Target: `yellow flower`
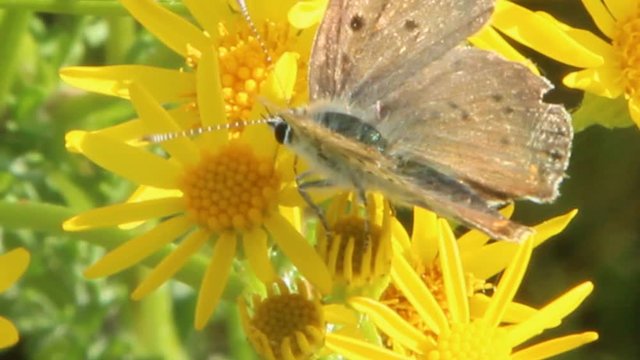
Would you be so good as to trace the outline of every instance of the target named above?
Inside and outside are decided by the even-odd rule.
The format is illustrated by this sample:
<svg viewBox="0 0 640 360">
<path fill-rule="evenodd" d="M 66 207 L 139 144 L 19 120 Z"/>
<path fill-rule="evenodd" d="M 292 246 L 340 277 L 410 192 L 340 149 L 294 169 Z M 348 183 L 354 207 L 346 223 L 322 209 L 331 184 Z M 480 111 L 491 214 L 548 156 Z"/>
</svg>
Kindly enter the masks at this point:
<svg viewBox="0 0 640 360">
<path fill-rule="evenodd" d="M 23 248 L 16 248 L 0 256 L 0 293 L 6 290 L 21 277 L 26 270 L 30 260 L 30 254 Z M 11 346 L 18 342 L 19 338 L 18 332 L 14 325 L 8 320 L 0 316 L 0 349 Z"/>
<path fill-rule="evenodd" d="M 499 1 L 493 19 L 493 25 L 509 37 L 555 60 L 582 69 L 566 75 L 562 82 L 569 87 L 583 90 L 588 93 L 609 99 L 625 99 L 631 119 L 640 127 L 640 28 L 640 2 L 636 0 L 623 1 L 615 0 L 582 0 L 583 3 L 594 22 L 605 37 L 601 37 L 586 30 L 573 28 L 542 12 L 533 12 L 507 1 Z M 604 117 L 594 121 L 606 126 L 623 126 L 619 117 Z M 602 108 L 615 106 L 618 101 L 609 101 L 608 104 L 599 103 Z M 593 96 L 585 96 L 585 102 L 592 101 Z M 581 122 L 579 128 L 585 127 Z"/>
<path fill-rule="evenodd" d="M 288 256 L 301 273 L 323 292 L 331 290 L 331 278 L 321 259 L 287 218 L 291 212 L 282 206 L 302 206 L 293 179 L 293 158 L 279 151 L 271 130 L 263 125 L 249 127 L 240 134 L 233 135 L 224 130 L 205 134 L 194 140 L 184 137 L 163 142 L 161 146 L 171 159 L 166 159 L 149 150 L 128 145 L 102 133 L 70 132 L 67 137 L 68 143 L 97 164 L 155 192 L 151 198 L 91 210 L 67 220 L 63 225 L 65 230 L 74 231 L 146 221 L 161 218 L 161 222 L 152 229 L 114 249 L 86 271 L 85 275 L 91 278 L 111 275 L 134 265 L 178 238 L 184 238 L 171 254 L 158 264 L 132 294 L 134 299 L 140 299 L 176 273 L 193 253 L 211 240 L 213 247 L 210 263 L 202 280 L 196 311 L 195 326 L 202 329 L 221 296 L 233 264 L 237 240 L 241 240 L 246 258 L 255 274 L 263 281 L 274 281 L 276 276 L 268 260 L 268 234 L 272 237 L 284 254 Z M 128 91 L 142 123 L 149 133 L 177 131 L 178 126 L 170 115 L 143 87 L 134 82 Z"/>
<path fill-rule="evenodd" d="M 129 86 L 134 81 L 146 88 L 157 101 L 176 105 L 171 113 L 180 123 L 181 128 L 209 125 L 225 117 L 230 121 L 245 120 L 263 112 L 256 101 L 261 95 L 277 105 L 293 98 L 293 102 L 302 101 L 306 95 L 306 58 L 310 50 L 313 32 L 308 30 L 299 34 L 287 23 L 285 10 L 293 4 L 294 0 L 280 0 L 267 2 L 247 0 L 249 10 L 256 24 L 260 39 L 256 39 L 246 21 L 237 9 L 236 1 L 218 1 L 192 0 L 184 2 L 202 28 L 197 26 L 164 8 L 154 0 L 120 0 L 133 16 L 171 49 L 184 58 L 186 66 L 180 69 L 171 69 L 140 65 L 122 65 L 98 67 L 70 67 L 60 70 L 61 79 L 74 86 L 90 91 L 130 99 Z M 108 135 L 134 143 L 146 133 L 138 120 L 133 120 L 105 130 Z M 215 96 L 202 101 L 203 92 L 212 95 L 207 89 L 215 89 Z M 203 69 L 202 62 L 206 58 L 216 59 Z M 204 114 L 201 106 L 206 102 L 211 111 Z M 279 68 L 279 75 L 275 76 L 273 71 Z M 259 40 L 265 44 L 266 55 Z"/>
<path fill-rule="evenodd" d="M 261 357 L 268 360 L 281 360 L 305 359 L 328 356 L 332 353 L 323 345 L 327 333 L 332 333 L 353 338 L 362 338 L 362 331 L 358 329 L 359 315 L 356 311 L 343 305 L 335 304 L 323 305 L 320 298 L 321 294 L 301 278 L 295 280 L 288 280 L 280 279 L 268 286 L 265 294 L 261 295 L 255 293 L 239 298 L 237 302 L 242 324 L 247 337 Z"/>
<path fill-rule="evenodd" d="M 542 332 L 546 328 L 556 326 L 584 300 L 594 286 L 588 281 L 569 291 L 517 324 L 505 324 L 504 317 L 522 280 L 531 255 L 535 240 L 530 238 L 521 244 L 505 243 L 516 250 L 513 260 L 505 271 L 482 315 L 474 319 L 469 301 L 462 255 L 448 223 L 440 218 L 438 222 L 439 234 L 436 240 L 443 280 L 443 289 L 447 306 L 446 312 L 435 299 L 434 295 L 419 279 L 420 274 L 406 272 L 406 285 L 400 288 L 427 327 L 419 330 L 390 308 L 375 300 L 359 297 L 350 300 L 351 305 L 356 309 L 369 315 L 379 329 L 409 352 L 397 353 L 346 337 L 332 334 L 327 335 L 326 346 L 352 359 L 366 359 L 360 352 L 368 351 L 368 358 L 413 359 L 525 359 L 550 357 L 598 339 L 595 332 L 587 332 L 561 337 L 523 348 L 521 344 Z"/>
<path fill-rule="evenodd" d="M 323 309 L 319 299 L 319 295 L 302 280 L 297 280 L 295 291 L 290 290 L 283 280 L 277 280 L 267 291 L 267 295 L 264 299 L 254 294 L 249 305 L 241 296 L 238 302 L 243 327 L 249 340 L 261 357 L 267 360 L 300 360 L 307 359 L 312 355 L 318 353 L 323 346 L 326 326 Z"/>
<path fill-rule="evenodd" d="M 346 192 L 332 198 L 326 216 L 330 231 L 329 235 L 319 221 L 316 227 L 317 240 L 316 248 L 332 275 L 334 284 L 338 287 L 333 294 L 340 297 L 345 290 L 347 294 L 354 295 L 358 294 L 377 298 L 388 282 L 388 278 L 391 262 L 391 230 L 390 225 L 392 217 L 388 202 L 384 200 L 382 196 L 378 194 L 368 196 L 367 209 L 361 209 L 353 198 L 355 194 Z M 366 214 L 360 214 L 360 210 L 364 210 Z"/>
</svg>

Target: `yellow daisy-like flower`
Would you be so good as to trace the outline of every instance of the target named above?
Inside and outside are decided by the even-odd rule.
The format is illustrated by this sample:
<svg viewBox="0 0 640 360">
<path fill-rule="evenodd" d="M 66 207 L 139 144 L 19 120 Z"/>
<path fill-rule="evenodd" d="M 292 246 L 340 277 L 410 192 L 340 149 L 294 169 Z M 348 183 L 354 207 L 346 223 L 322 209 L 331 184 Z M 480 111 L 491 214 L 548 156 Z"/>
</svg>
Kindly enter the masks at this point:
<svg viewBox="0 0 640 360">
<path fill-rule="evenodd" d="M 263 281 L 274 281 L 276 276 L 268 260 L 268 234 L 272 237 L 284 254 L 288 256 L 301 273 L 323 292 L 331 291 L 331 278 L 321 259 L 286 217 L 290 212 L 280 206 L 302 206 L 294 182 L 292 156 L 276 156 L 278 146 L 270 129 L 265 126 L 252 126 L 236 137 L 224 130 L 206 134 L 194 140 L 183 137 L 163 142 L 161 146 L 171 158 L 166 159 L 142 148 L 130 146 L 101 133 L 73 132 L 66 137 L 68 143 L 97 164 L 130 180 L 153 189 L 159 189 L 152 198 L 95 209 L 75 216 L 64 223 L 65 230 L 74 231 L 146 221 L 159 218 L 164 219 L 151 230 L 123 244 L 110 252 L 86 271 L 85 275 L 94 278 L 116 273 L 134 265 L 178 238 L 184 238 L 171 254 L 158 264 L 132 294 L 134 299 L 140 299 L 176 273 L 191 255 L 208 242 L 212 242 L 213 248 L 210 262 L 202 281 L 197 304 L 195 324 L 197 328 L 202 328 L 218 303 L 232 267 L 237 241 L 241 240 L 246 258 L 256 275 Z M 132 101 L 148 133 L 175 131 L 179 128 L 170 115 L 144 88 L 134 82 L 129 90 Z"/>
<path fill-rule="evenodd" d="M 180 123 L 181 128 L 210 125 L 225 116 L 229 121 L 247 120 L 261 112 L 257 99 L 261 96 L 276 104 L 286 101 L 300 101 L 306 97 L 306 57 L 310 51 L 313 31 L 298 33 L 291 28 L 286 18 L 286 11 L 295 1 L 283 0 L 267 2 L 247 0 L 247 5 L 254 21 L 260 38 L 256 38 L 239 10 L 236 1 L 220 1 L 190 0 L 184 2 L 202 28 L 171 12 L 153 0 L 120 0 L 136 19 L 170 48 L 185 59 L 186 68 L 170 69 L 141 65 L 124 65 L 97 67 L 68 67 L 59 71 L 62 79 L 74 86 L 90 91 L 130 99 L 129 86 L 134 81 L 146 88 L 158 102 L 178 105 L 171 113 Z M 133 120 L 105 130 L 106 134 L 134 143 L 146 133 L 138 120 Z M 221 96 L 207 99 L 216 110 L 213 114 L 202 114 L 202 87 L 217 88 Z M 202 69 L 201 64 L 208 56 L 215 59 L 208 68 Z M 280 69 L 278 76 L 274 76 L 274 70 Z"/>
<path fill-rule="evenodd" d="M 321 294 L 301 278 L 289 281 L 280 279 L 268 286 L 265 294 L 261 295 L 253 293 L 244 298 L 240 297 L 237 302 L 241 317 L 242 325 L 249 340 L 261 357 L 268 360 L 284 360 L 305 359 L 328 356 L 332 352 L 324 346 L 327 333 L 331 333 L 354 338 L 363 338 L 362 330 L 358 328 L 360 315 L 356 311 L 341 304 L 332 304 L 322 305 Z"/>
<path fill-rule="evenodd" d="M 320 302 L 319 295 L 302 280 L 297 280 L 295 291 L 290 290 L 283 280 L 277 280 L 267 291 L 267 296 L 263 299 L 259 295 L 254 294 L 249 305 L 242 296 L 238 301 L 243 327 L 248 338 L 258 353 L 266 360 L 300 360 L 307 359 L 312 355 L 318 353 L 324 342 L 326 323 L 322 306 Z"/>
<path fill-rule="evenodd" d="M 469 301 L 462 256 L 455 238 L 447 222 L 441 219 L 437 221 L 440 229 L 437 239 L 437 249 L 443 280 L 443 289 L 447 306 L 446 311 L 440 306 L 434 295 L 419 279 L 420 274 L 410 272 L 405 273 L 401 290 L 428 328 L 419 330 L 390 308 L 375 300 L 359 297 L 350 300 L 351 305 L 356 309 L 369 315 L 378 328 L 410 352 L 405 354 L 394 352 L 339 335 L 327 335 L 327 347 L 354 360 L 373 358 L 407 359 L 540 359 L 551 357 L 597 339 L 597 332 L 586 332 L 562 337 L 525 347 L 520 346 L 547 328 L 555 326 L 580 305 L 594 287 L 589 281 L 572 289 L 517 324 L 505 325 L 504 317 L 522 280 L 531 255 L 535 240 L 530 238 L 522 244 L 504 243 L 517 250 L 512 261 L 505 271 L 482 315 L 474 319 Z M 361 354 L 366 352 L 366 357 Z"/>
<path fill-rule="evenodd" d="M 625 99 L 631 119 L 640 127 L 640 1 L 636 0 L 623 1 L 617 0 L 583 0 L 582 2 L 599 30 L 605 35 L 605 39 L 588 31 L 571 27 L 561 22 L 544 12 L 533 12 L 507 1 L 499 1 L 493 20 L 494 25 L 503 33 L 517 41 L 555 60 L 582 69 L 569 73 L 562 81 L 569 87 L 583 90 L 591 94 L 610 99 Z M 619 116 L 612 119 L 606 118 L 591 121 L 607 126 L 621 126 Z M 600 103 L 600 107 L 611 107 L 615 102 L 609 101 L 608 105 Z M 585 96 L 585 103 L 593 100 L 591 96 Z M 585 125 L 578 124 L 579 129 Z"/>
<path fill-rule="evenodd" d="M 30 253 L 23 248 L 16 248 L 4 254 L 0 255 L 0 293 L 5 291 L 21 277 L 27 269 L 30 259 Z M 19 334 L 12 322 L 5 318 L 0 316 L 0 349 L 8 347 L 17 343 L 19 339 Z"/>
<path fill-rule="evenodd" d="M 379 194 L 373 194 L 368 196 L 367 204 L 368 208 L 364 209 L 358 206 L 353 193 L 346 192 L 332 198 L 326 216 L 330 231 L 328 235 L 320 221 L 316 227 L 317 240 L 316 248 L 331 272 L 337 292 L 341 294 L 345 291 L 352 296 L 358 294 L 377 298 L 388 282 L 388 276 L 391 264 L 392 251 L 391 244 L 391 210 L 387 201 Z"/>
</svg>

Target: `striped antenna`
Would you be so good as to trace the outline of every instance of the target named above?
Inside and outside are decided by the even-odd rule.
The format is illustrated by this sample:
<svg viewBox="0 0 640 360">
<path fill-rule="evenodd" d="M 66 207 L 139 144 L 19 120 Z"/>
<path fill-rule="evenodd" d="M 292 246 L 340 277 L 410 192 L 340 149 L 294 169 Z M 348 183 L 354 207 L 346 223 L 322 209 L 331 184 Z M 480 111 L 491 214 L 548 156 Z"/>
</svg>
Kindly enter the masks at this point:
<svg viewBox="0 0 640 360">
<path fill-rule="evenodd" d="M 202 134 L 221 130 L 225 130 L 243 127 L 249 125 L 266 124 L 274 121 L 269 118 L 265 118 L 261 119 L 251 120 L 224 124 L 211 125 L 202 127 L 193 128 L 181 131 L 145 135 L 141 137 L 142 141 L 150 143 L 160 143 L 178 138 L 187 137 L 194 137 Z"/>
<path fill-rule="evenodd" d="M 252 33 L 256 40 L 259 44 L 265 56 L 267 62 L 270 64 L 272 63 L 272 59 L 268 51 L 266 44 L 263 39 L 255 25 L 249 13 L 247 5 L 245 0 L 237 0 L 237 3 L 240 9 L 241 13 L 248 25 Z"/>
</svg>

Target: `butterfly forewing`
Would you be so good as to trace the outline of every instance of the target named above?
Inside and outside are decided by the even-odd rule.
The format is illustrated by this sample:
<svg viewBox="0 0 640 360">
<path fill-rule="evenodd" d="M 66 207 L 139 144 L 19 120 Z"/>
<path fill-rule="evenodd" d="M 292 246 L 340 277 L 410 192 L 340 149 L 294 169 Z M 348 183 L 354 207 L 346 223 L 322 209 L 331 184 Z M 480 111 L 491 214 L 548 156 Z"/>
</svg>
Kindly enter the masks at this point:
<svg viewBox="0 0 640 360">
<path fill-rule="evenodd" d="M 568 164 L 572 135 L 569 116 L 562 106 L 541 103 L 541 97 L 550 87 L 547 81 L 535 75 L 522 65 L 504 60 L 499 55 L 467 47 L 453 49 L 442 58 L 423 69 L 401 87 L 387 97 L 380 100 L 383 120 L 376 127 L 390 144 L 387 155 L 400 159 L 406 159 L 436 168 L 448 175 L 466 182 L 480 191 L 501 198 L 526 198 L 547 202 L 558 196 L 557 188 Z"/>
<path fill-rule="evenodd" d="M 496 238 L 521 239 L 530 233 L 530 229 L 510 221 L 489 205 L 494 200 L 502 201 L 521 197 L 545 202 L 554 199 L 568 163 L 572 134 L 569 117 L 563 107 L 542 103 L 542 96 L 550 87 L 547 81 L 533 74 L 524 66 L 510 62 L 492 53 L 460 45 L 488 21 L 494 0 L 330 0 L 312 52 L 309 80 L 311 103 L 307 108 L 294 110 L 282 115 L 292 130 L 289 144 L 314 163 L 334 182 L 364 190 L 379 190 L 392 200 L 409 205 L 425 207 L 479 229 Z"/>
<path fill-rule="evenodd" d="M 360 99 L 380 97 L 397 86 L 475 32 L 489 19 L 494 0 L 334 0 L 329 2 L 324 19 L 318 31 L 311 57 L 309 82 L 311 99 L 341 98 L 353 103 Z"/>
</svg>

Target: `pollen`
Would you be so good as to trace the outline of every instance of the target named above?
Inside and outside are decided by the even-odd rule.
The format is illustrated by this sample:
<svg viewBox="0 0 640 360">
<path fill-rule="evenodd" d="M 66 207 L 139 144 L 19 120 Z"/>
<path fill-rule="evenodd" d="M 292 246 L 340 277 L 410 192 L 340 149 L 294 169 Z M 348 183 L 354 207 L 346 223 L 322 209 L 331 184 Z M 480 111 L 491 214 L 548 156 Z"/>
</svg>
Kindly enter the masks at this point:
<svg viewBox="0 0 640 360">
<path fill-rule="evenodd" d="M 296 40 L 295 34 L 287 23 L 282 23 L 270 21 L 265 21 L 256 28 L 260 34 L 259 40 L 254 36 L 246 25 L 236 33 L 230 33 L 223 24 L 219 24 L 220 42 L 218 49 L 218 55 L 220 63 L 222 90 L 227 118 L 231 121 L 243 120 L 250 118 L 251 110 L 273 66 L 269 59 L 277 59 L 286 51 L 291 49 Z M 307 66 L 301 63 L 299 71 Z M 305 86 L 301 83 L 301 87 Z"/>
<path fill-rule="evenodd" d="M 640 95 L 640 8 L 633 15 L 624 20 L 620 21 L 613 39 L 612 43 L 618 54 L 627 96 L 634 97 Z"/>
<path fill-rule="evenodd" d="M 381 297 L 381 302 L 385 304 L 392 309 L 407 322 L 424 333 L 435 336 L 417 311 L 404 295 L 401 290 L 390 284 Z M 444 282 L 440 266 L 433 264 L 427 267 L 421 266 L 416 271 L 420 276 L 423 282 L 432 294 L 447 317 L 451 319 L 449 308 L 446 298 Z M 494 290 L 492 286 L 480 279 L 476 279 L 472 274 L 467 274 L 466 279 L 468 297 L 476 293 Z M 393 338 L 385 338 L 386 346 L 392 347 Z"/>
<path fill-rule="evenodd" d="M 425 359 L 429 360 L 502 360 L 506 360 L 510 359 L 511 349 L 508 344 L 504 329 L 490 327 L 481 320 L 477 320 L 467 324 L 452 324 L 451 328 L 443 332 L 437 339 L 437 348 L 429 352 Z"/>
<path fill-rule="evenodd" d="M 203 152 L 199 163 L 186 171 L 181 182 L 181 189 L 187 202 L 187 208 L 189 212 L 202 227 L 214 232 L 234 230 L 244 230 L 260 225 L 265 217 L 276 208 L 276 199 L 280 184 L 280 179 L 274 167 L 272 158 L 259 158 L 250 146 L 238 141 L 231 141 L 213 154 L 209 152 Z"/>
<path fill-rule="evenodd" d="M 256 350 L 263 358 L 272 360 L 281 359 L 306 359 L 317 352 L 322 346 L 324 341 L 325 327 L 324 314 L 319 299 L 304 281 L 297 281 L 297 291 L 291 291 L 283 281 L 279 279 L 268 291 L 268 296 L 262 299 L 255 295 L 252 300 L 251 312 L 244 299 L 239 301 L 239 306 L 243 325 L 249 338 Z"/>
</svg>

